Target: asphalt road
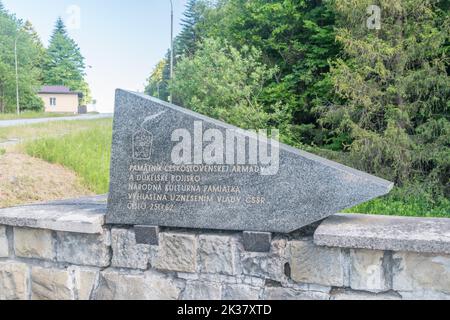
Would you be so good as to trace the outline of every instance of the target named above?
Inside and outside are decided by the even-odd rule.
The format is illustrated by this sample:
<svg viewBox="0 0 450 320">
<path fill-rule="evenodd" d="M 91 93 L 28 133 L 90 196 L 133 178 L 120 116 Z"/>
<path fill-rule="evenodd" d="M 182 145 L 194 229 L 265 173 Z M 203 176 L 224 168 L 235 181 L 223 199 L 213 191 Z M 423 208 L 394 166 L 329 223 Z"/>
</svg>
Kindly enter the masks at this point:
<svg viewBox="0 0 450 320">
<path fill-rule="evenodd" d="M 5 127 L 10 127 L 35 124 L 50 122 L 59 121 L 66 121 L 87 120 L 91 120 L 108 118 L 112 118 L 114 114 L 99 114 L 91 115 L 83 115 L 68 117 L 59 117 L 47 118 L 29 119 L 7 120 L 0 120 L 0 128 Z"/>
</svg>

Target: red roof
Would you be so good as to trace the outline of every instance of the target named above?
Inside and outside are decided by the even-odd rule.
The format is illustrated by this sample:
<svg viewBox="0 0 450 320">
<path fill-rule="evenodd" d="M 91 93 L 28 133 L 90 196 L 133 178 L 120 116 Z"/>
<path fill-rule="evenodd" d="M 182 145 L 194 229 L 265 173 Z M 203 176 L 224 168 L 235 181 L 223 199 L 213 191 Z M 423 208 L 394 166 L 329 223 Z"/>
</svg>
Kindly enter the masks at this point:
<svg viewBox="0 0 450 320">
<path fill-rule="evenodd" d="M 43 86 L 39 92 L 39 93 L 46 94 L 79 94 L 78 92 L 74 92 L 70 90 L 71 89 L 65 86 Z"/>
</svg>

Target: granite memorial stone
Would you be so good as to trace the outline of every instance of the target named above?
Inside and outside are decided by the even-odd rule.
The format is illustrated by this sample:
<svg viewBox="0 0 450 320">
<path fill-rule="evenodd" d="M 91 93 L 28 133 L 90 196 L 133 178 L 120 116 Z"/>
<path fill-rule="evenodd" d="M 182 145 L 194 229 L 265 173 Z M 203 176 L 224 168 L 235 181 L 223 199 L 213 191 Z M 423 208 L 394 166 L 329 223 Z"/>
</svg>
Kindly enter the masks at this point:
<svg viewBox="0 0 450 320">
<path fill-rule="evenodd" d="M 245 231 L 288 233 L 327 217 L 345 209 L 388 193 L 394 185 L 390 182 L 279 143 L 268 134 L 255 131 L 245 131 L 186 109 L 140 94 L 117 89 L 113 134 L 110 192 L 108 202 L 107 220 L 109 224 Z"/>
</svg>

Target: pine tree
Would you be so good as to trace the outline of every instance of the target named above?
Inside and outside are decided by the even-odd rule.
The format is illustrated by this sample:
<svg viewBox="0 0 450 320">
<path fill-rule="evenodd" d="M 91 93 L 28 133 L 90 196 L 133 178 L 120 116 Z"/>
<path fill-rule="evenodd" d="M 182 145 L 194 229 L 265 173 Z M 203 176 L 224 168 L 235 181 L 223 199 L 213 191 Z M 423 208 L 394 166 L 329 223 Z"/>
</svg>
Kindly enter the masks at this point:
<svg viewBox="0 0 450 320">
<path fill-rule="evenodd" d="M 194 55 L 198 41 L 200 40 L 197 29 L 202 16 L 200 9 L 200 2 L 197 0 L 190 0 L 187 4 L 181 24 L 183 28 L 180 34 L 176 40 L 176 51 L 177 55 L 183 55 L 190 56 Z"/>
<path fill-rule="evenodd" d="M 337 34 L 337 38 L 344 48 L 344 55 L 334 65 L 332 71 L 332 80 L 336 91 L 341 100 L 328 110 L 324 122 L 332 124 L 339 135 L 349 135 L 348 144 L 355 163 L 361 169 L 378 174 L 394 181 L 399 185 L 409 185 L 414 181 L 420 182 L 420 190 L 428 189 L 429 193 L 436 197 L 440 195 L 450 196 L 450 103 L 450 78 L 448 72 L 449 57 L 447 48 L 450 32 L 450 17 L 447 13 L 443 15 L 437 7 L 438 1 L 409 0 L 397 1 L 378 1 L 382 11 L 381 30 L 369 30 L 366 26 L 366 10 L 369 5 L 373 4 L 373 0 L 336 0 L 335 5 L 340 18 L 340 27 Z"/>
<path fill-rule="evenodd" d="M 44 77 L 44 82 L 49 85 L 65 85 L 75 91 L 79 91 L 83 92 L 85 101 L 89 100 L 90 93 L 87 84 L 84 79 L 85 75 L 85 63 L 79 47 L 76 43 L 68 34 L 62 18 L 58 18 L 52 35 L 50 40 L 50 44 L 47 51 L 47 60 L 45 64 Z"/>
<path fill-rule="evenodd" d="M 45 50 L 45 49 L 39 36 L 31 22 L 28 20 L 24 23 L 23 29 L 30 37 L 33 41 L 37 48 L 38 47 L 43 50 Z"/>
<path fill-rule="evenodd" d="M 30 39 L 38 54 L 36 57 L 36 67 L 41 71 L 40 74 L 40 81 L 43 82 L 43 76 L 42 71 L 47 58 L 47 53 L 45 48 L 38 34 L 29 20 L 27 20 L 24 25 L 23 27 L 23 31 L 29 35 Z"/>
</svg>

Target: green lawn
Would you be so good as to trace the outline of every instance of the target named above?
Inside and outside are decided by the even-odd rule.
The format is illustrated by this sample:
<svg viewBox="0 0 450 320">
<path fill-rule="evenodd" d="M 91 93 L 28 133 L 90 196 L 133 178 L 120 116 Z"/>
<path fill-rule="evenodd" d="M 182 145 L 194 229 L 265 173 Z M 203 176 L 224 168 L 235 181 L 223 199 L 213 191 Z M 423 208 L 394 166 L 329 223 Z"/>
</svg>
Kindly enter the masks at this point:
<svg viewBox="0 0 450 320">
<path fill-rule="evenodd" d="M 77 172 L 86 186 L 91 190 L 99 194 L 107 193 L 109 186 L 109 166 L 112 129 L 112 121 L 108 119 L 91 121 L 76 121 L 72 123 L 62 123 L 63 127 L 58 130 L 63 131 L 69 126 L 73 132 L 60 137 L 49 137 L 28 142 L 25 146 L 26 152 L 30 155 L 41 158 L 52 163 L 59 163 Z M 407 191 L 400 189 L 394 189 L 389 195 L 344 211 L 350 213 L 360 213 L 405 216 L 438 217 L 450 217 L 450 199 L 443 199 L 436 203 L 422 195 L 411 194 L 406 197 Z M 45 124 L 37 128 L 43 132 L 48 132 L 50 127 L 56 124 Z"/>
<path fill-rule="evenodd" d="M 25 119 L 46 118 L 60 117 L 75 116 L 75 114 L 71 113 L 53 113 L 35 112 L 31 112 L 27 111 L 18 115 L 14 113 L 0 113 L 0 121 L 3 120 L 12 120 Z"/>
</svg>

